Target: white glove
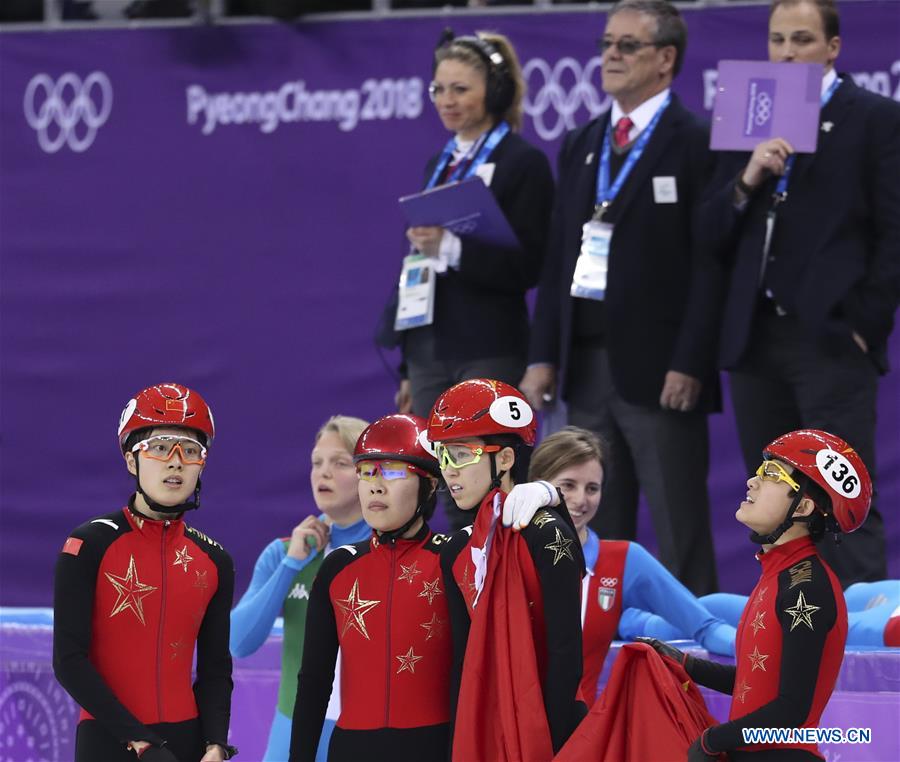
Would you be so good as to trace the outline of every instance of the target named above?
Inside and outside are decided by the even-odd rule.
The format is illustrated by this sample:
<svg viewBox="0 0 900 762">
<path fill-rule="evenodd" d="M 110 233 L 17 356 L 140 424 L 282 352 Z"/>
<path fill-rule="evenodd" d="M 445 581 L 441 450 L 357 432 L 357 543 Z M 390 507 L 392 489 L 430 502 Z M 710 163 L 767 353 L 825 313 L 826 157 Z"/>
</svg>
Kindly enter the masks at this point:
<svg viewBox="0 0 900 762">
<path fill-rule="evenodd" d="M 560 502 L 558 491 L 548 481 L 538 481 L 516 485 L 508 494 L 503 504 L 502 521 L 504 526 L 511 527 L 516 531 L 523 529 L 529 524 L 538 510 L 547 506 L 557 506 Z"/>
</svg>

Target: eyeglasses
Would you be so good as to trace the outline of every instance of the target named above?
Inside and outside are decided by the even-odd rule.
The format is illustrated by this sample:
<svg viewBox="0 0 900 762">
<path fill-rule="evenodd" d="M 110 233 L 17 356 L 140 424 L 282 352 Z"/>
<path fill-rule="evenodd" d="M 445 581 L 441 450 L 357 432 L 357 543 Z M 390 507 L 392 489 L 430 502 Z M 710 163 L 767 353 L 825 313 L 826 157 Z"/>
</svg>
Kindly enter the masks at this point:
<svg viewBox="0 0 900 762">
<path fill-rule="evenodd" d="M 198 441 L 189 437 L 173 435 L 158 435 L 139 442 L 132 447 L 132 452 L 142 451 L 147 458 L 165 462 L 169 461 L 177 450 L 182 463 L 186 465 L 203 465 L 206 459 L 207 449 Z"/>
<path fill-rule="evenodd" d="M 442 470 L 452 467 L 459 469 L 478 463 L 484 453 L 498 452 L 502 448 L 497 445 L 491 445 L 473 446 L 462 443 L 454 443 L 446 446 L 441 443 L 434 443 L 435 453 Z"/>
<path fill-rule="evenodd" d="M 378 460 L 380 461 L 364 461 L 358 464 L 356 470 L 359 478 L 366 481 L 373 482 L 380 476 L 387 481 L 406 479 L 411 472 L 420 476 L 428 476 L 425 470 L 407 462 Z"/>
<path fill-rule="evenodd" d="M 597 42 L 598 51 L 602 54 L 606 53 L 615 46 L 622 55 L 633 55 L 641 49 L 645 47 L 659 47 L 661 43 L 640 41 L 632 38 L 625 38 L 617 40 L 613 40 L 605 38 L 600 38 Z"/>
<path fill-rule="evenodd" d="M 428 92 L 430 99 L 434 102 L 437 98 L 442 96 L 449 92 L 455 97 L 461 97 L 468 93 L 472 88 L 465 85 L 453 84 L 448 87 L 432 82 L 428 88 Z"/>
<path fill-rule="evenodd" d="M 801 488 L 797 481 L 792 478 L 785 468 L 775 461 L 764 461 L 759 467 L 756 472 L 756 476 L 762 480 L 777 482 L 785 482 L 794 492 L 799 492 Z"/>
</svg>

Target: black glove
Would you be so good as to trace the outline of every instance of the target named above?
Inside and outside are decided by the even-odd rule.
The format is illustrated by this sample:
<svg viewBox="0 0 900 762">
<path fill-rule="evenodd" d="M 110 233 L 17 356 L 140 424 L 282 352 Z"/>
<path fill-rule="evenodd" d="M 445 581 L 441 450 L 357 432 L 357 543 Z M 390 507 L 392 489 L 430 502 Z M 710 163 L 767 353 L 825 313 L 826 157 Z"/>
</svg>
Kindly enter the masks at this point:
<svg viewBox="0 0 900 762">
<path fill-rule="evenodd" d="M 703 740 L 706 735 L 707 731 L 704 731 L 694 742 L 688 749 L 687 758 L 687 762 L 709 762 L 709 760 L 718 759 L 719 753 L 708 753 L 703 746 Z"/>
<path fill-rule="evenodd" d="M 634 641 L 646 644 L 653 648 L 656 652 L 663 656 L 667 656 L 681 665 L 685 665 L 686 654 L 673 646 L 664 641 L 655 638 L 641 637 L 637 637 Z"/>
<path fill-rule="evenodd" d="M 239 751 L 238 748 L 227 744 L 216 741 L 207 741 L 207 747 L 214 744 L 220 746 L 223 750 L 225 760 L 229 760 L 238 754 Z"/>
<path fill-rule="evenodd" d="M 139 756 L 140 762 L 179 762 L 178 758 L 169 750 L 165 746 L 149 745 Z"/>
</svg>

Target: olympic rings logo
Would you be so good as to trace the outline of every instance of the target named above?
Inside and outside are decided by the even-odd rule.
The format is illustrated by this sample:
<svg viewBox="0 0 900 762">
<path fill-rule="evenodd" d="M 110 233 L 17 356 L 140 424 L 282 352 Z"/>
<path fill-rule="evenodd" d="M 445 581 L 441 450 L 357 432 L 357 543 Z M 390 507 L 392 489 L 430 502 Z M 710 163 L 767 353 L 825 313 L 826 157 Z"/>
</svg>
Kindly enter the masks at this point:
<svg viewBox="0 0 900 762">
<path fill-rule="evenodd" d="M 618 584 L 618 578 L 614 577 L 601 577 L 600 582 L 601 586 L 609 588 L 615 588 Z"/>
<path fill-rule="evenodd" d="M 463 221 L 449 226 L 452 232 L 459 235 L 468 235 L 476 231 L 478 225 L 476 220 L 469 220 L 467 221 Z"/>
<path fill-rule="evenodd" d="M 766 123 L 771 118 L 772 104 L 772 99 L 766 92 L 760 92 L 756 99 L 755 118 L 755 123 L 760 126 Z"/>
<path fill-rule="evenodd" d="M 611 106 L 611 98 L 599 92 L 593 82 L 601 65 L 601 57 L 593 57 L 584 66 L 574 58 L 565 57 L 558 60 L 552 68 L 546 60 L 539 58 L 530 59 L 523 68 L 523 78 L 530 85 L 533 77 L 539 80 L 539 87 L 534 88 L 535 96 L 526 95 L 523 104 L 524 111 L 532 118 L 536 133 L 545 141 L 553 141 L 576 126 L 576 114 L 581 108 L 585 109 L 591 119 L 605 112 Z"/>
<path fill-rule="evenodd" d="M 26 87 L 23 104 L 25 117 L 29 125 L 36 131 L 40 147 L 47 153 L 55 153 L 67 144 L 72 151 L 79 153 L 88 149 L 94 141 L 98 130 L 108 120 L 112 107 L 113 97 L 112 84 L 105 73 L 94 71 L 83 82 L 79 76 L 70 72 L 63 74 L 55 83 L 49 75 L 43 73 L 35 75 Z M 79 130 L 79 125 L 84 122 L 84 130 Z"/>
</svg>

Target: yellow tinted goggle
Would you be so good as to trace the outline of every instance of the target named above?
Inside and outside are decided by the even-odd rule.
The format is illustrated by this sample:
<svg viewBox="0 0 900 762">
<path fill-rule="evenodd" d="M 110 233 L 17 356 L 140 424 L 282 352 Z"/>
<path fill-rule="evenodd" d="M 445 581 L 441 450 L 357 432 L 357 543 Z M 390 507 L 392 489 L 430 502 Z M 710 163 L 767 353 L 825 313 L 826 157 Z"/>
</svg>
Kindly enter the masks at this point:
<svg viewBox="0 0 900 762">
<path fill-rule="evenodd" d="M 798 482 L 794 480 L 784 467 L 775 461 L 764 461 L 759 467 L 756 472 L 756 476 L 763 480 L 778 482 L 784 482 L 789 485 L 792 490 L 796 492 L 800 492 L 800 486 Z"/>
<path fill-rule="evenodd" d="M 139 442 L 132 448 L 132 452 L 142 451 L 147 458 L 165 462 L 170 460 L 177 450 L 182 463 L 186 465 L 204 465 L 207 453 L 206 448 L 198 441 L 189 437 L 170 435 L 158 435 Z"/>
<path fill-rule="evenodd" d="M 446 446 L 441 443 L 435 443 L 434 447 L 436 456 L 439 462 L 439 467 L 443 470 L 450 467 L 459 469 L 478 463 L 484 453 L 498 452 L 502 448 L 497 445 L 488 445 L 474 446 L 461 443 L 454 443 Z"/>
</svg>

